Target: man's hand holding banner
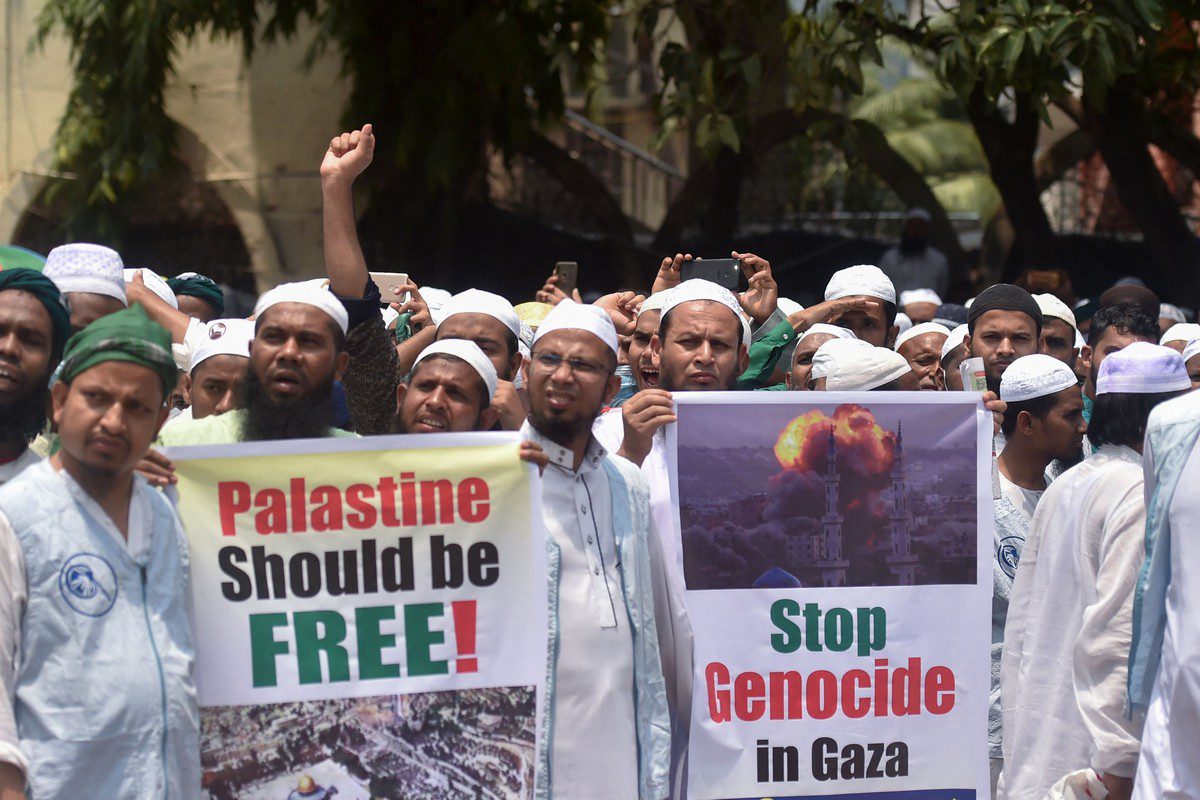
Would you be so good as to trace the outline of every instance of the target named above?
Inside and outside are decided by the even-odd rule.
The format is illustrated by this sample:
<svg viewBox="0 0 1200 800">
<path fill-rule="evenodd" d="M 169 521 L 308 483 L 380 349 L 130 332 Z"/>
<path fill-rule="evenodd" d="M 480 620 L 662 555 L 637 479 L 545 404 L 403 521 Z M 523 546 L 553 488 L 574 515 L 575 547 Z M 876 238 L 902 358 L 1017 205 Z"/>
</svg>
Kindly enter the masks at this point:
<svg viewBox="0 0 1200 800">
<path fill-rule="evenodd" d="M 969 394 L 875 394 L 845 396 L 780 394 L 676 393 L 678 421 L 668 432 L 688 612 L 695 639 L 687 795 L 699 799 L 864 797 L 945 800 L 988 796 L 987 730 L 991 577 L 990 417 Z"/>
<path fill-rule="evenodd" d="M 190 541 L 205 788 L 215 797 L 279 799 L 299 787 L 336 787 L 341 800 L 379 796 L 440 797 L 481 789 L 487 797 L 531 798 L 546 661 L 546 564 L 536 471 L 519 460 L 516 434 L 459 434 L 286 442 L 183 449 L 172 452 L 179 476 L 180 510 Z"/>
</svg>

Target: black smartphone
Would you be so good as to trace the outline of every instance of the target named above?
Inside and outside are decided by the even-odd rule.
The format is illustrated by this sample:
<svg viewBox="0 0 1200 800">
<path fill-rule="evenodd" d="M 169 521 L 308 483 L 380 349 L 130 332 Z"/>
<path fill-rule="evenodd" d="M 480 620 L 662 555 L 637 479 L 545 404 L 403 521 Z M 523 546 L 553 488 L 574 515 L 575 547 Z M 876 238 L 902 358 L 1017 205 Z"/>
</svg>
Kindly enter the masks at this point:
<svg viewBox="0 0 1200 800">
<path fill-rule="evenodd" d="M 556 286 L 570 298 L 573 291 L 577 288 L 578 266 L 577 262 L 565 261 L 560 261 L 555 263 L 554 274 L 558 279 Z"/>
<path fill-rule="evenodd" d="M 684 262 L 681 266 L 681 280 L 696 278 L 704 279 L 717 284 L 733 292 L 737 292 L 741 275 L 741 269 L 739 260 L 730 258 L 720 259 L 703 259 Z"/>
</svg>

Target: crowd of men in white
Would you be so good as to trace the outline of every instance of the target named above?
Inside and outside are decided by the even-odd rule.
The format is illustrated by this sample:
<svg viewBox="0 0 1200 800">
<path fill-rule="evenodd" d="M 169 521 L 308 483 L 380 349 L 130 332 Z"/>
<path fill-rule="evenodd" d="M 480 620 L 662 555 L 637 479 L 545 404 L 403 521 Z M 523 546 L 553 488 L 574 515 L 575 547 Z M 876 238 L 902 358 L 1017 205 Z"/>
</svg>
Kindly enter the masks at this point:
<svg viewBox="0 0 1200 800">
<path fill-rule="evenodd" d="M 834 273 L 820 303 L 806 308 L 780 297 L 767 260 L 736 252 L 749 287 L 740 295 L 701 279 L 681 280 L 689 255 L 663 258 L 649 293 L 621 292 L 586 305 L 549 280 L 534 302 L 515 307 L 499 295 L 472 289 L 455 294 L 413 284 L 375 286 L 356 236 L 350 186 L 371 161 L 375 139 L 369 127 L 334 138 L 321 166 L 327 279 L 279 285 L 260 296 L 251 319 L 224 318 L 220 288 L 195 273 L 165 281 L 150 270 L 128 270 L 116 252 L 96 244 L 67 244 L 50 252 L 43 270 L 8 269 L 0 276 L 0 799 L 200 797 L 199 736 L 186 591 L 188 546 L 169 498 L 174 469 L 159 447 L 300 438 L 504 429 L 522 432 L 521 458 L 541 467 L 543 513 L 559 587 L 550 602 L 556 653 L 538 790 L 543 798 L 650 799 L 685 796 L 693 651 L 666 466 L 664 429 L 675 421 L 673 394 L 691 391 L 962 391 L 961 361 L 981 357 L 995 429 L 993 678 L 989 741 L 994 796 L 1019 800 L 1056 796 L 1200 798 L 1200 549 L 1189 537 L 1200 517 L 1200 330 L 1139 285 L 1119 285 L 1103 295 L 1085 327 L 1062 300 L 1001 283 L 984 290 L 966 307 L 943 304 L 932 290 L 897 291 L 883 270 L 862 264 Z M 343 393 L 349 421 L 337 426 L 334 396 Z M 96 570 L 108 568 L 118 588 L 110 598 Z"/>
</svg>

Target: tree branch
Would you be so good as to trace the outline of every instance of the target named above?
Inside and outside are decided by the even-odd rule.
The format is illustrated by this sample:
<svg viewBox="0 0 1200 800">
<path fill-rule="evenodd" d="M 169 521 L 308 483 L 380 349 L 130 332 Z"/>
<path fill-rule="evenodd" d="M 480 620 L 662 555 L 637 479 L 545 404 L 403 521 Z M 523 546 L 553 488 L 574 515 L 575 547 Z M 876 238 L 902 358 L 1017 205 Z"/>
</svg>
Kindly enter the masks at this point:
<svg viewBox="0 0 1200 800">
<path fill-rule="evenodd" d="M 519 149 L 559 182 L 564 189 L 582 199 L 592 214 L 605 236 L 629 243 L 633 240 L 633 229 L 618 200 L 601 180 L 581 161 L 573 157 L 557 144 L 540 133 L 533 133 Z"/>
</svg>

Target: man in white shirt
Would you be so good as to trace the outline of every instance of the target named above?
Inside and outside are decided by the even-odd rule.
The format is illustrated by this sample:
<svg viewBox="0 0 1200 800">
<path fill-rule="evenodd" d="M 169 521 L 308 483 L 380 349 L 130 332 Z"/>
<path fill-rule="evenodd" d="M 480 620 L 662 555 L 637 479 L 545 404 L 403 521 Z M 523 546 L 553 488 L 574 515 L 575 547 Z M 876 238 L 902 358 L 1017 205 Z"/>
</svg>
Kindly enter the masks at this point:
<svg viewBox="0 0 1200 800">
<path fill-rule="evenodd" d="M 45 428 L 49 378 L 59 363 L 70 329 L 69 309 L 63 295 L 52 281 L 32 269 L 15 268 L 0 271 L 0 486 L 14 478 L 24 469 L 41 459 L 29 446 L 30 442 Z"/>
<path fill-rule="evenodd" d="M 989 748 L 993 794 L 1003 764 L 1002 753 L 1001 693 L 999 675 L 1005 628 L 1013 582 L 1035 510 L 1048 485 L 1047 468 L 1052 461 L 1078 453 L 1086 427 L 1082 417 L 1082 396 L 1073 370 L 1061 361 L 1045 354 L 1034 354 L 1015 359 L 1001 379 L 1000 398 L 1008 404 L 1001 427 L 1008 443 L 996 460 L 993 475 L 993 500 L 995 517 L 993 555 L 992 676 L 989 716 Z"/>
<path fill-rule="evenodd" d="M 751 333 L 736 295 L 709 281 L 692 279 L 672 287 L 662 309 L 659 327 L 650 345 L 659 362 L 659 387 L 642 390 L 620 408 L 603 415 L 596 427 L 596 437 L 606 446 L 639 466 L 648 483 L 654 530 L 655 611 L 664 676 L 671 708 L 672 746 L 672 797 L 681 797 L 685 786 L 686 756 L 689 731 L 692 678 L 692 634 L 683 601 L 682 555 L 679 549 L 666 460 L 665 426 L 675 420 L 672 392 L 731 390 L 746 367 Z"/>
<path fill-rule="evenodd" d="M 1145 723 L 1133 797 L 1139 800 L 1200 800 L 1200 760 L 1197 756 L 1197 733 L 1200 729 L 1200 626 L 1200 546 L 1195 534 L 1200 524 L 1200 414 L 1200 392 L 1195 390 L 1160 405 L 1150 415 L 1143 454 L 1147 508 L 1147 562 L 1139 577 L 1135 603 L 1134 640 L 1130 658 L 1130 702 L 1135 714 L 1145 712 Z"/>
<path fill-rule="evenodd" d="M 1190 388 L 1180 356 L 1168 348 L 1137 342 L 1106 358 L 1096 379 L 1096 402 L 1088 434 L 1099 448 L 1097 454 L 1062 475 L 1047 490 L 1038 507 L 1020 561 L 1010 603 L 1001 668 L 1004 770 L 998 788 L 1002 800 L 1041 799 L 1058 780 L 1081 770 L 1092 769 L 1114 800 L 1129 798 L 1138 757 L 1140 725 L 1126 717 L 1126 676 L 1131 637 L 1134 587 L 1144 556 L 1146 510 L 1140 454 L 1148 416 L 1155 405 Z"/>
<path fill-rule="evenodd" d="M 0 759 L 0 797 L 75 800 L 90 797 L 195 797 L 200 784 L 198 707 L 191 675 L 194 653 L 187 609 L 188 560 L 186 539 L 172 505 L 133 470 L 168 415 L 163 403 L 176 379 L 168 334 L 137 306 L 101 317 L 67 342 L 60 379 L 52 389 L 53 417 L 62 447 L 50 460 L 34 465 L 0 489 Z"/>
<path fill-rule="evenodd" d="M 654 601 L 650 578 L 650 519 L 646 484 L 639 471 L 625 459 L 610 455 L 590 431 L 597 416 L 618 390 L 616 330 L 607 314 L 598 308 L 562 300 L 539 326 L 525 374 L 531 413 L 521 432 L 544 451 L 549 461 L 542 478 L 542 505 L 550 557 L 551 633 L 547 726 L 539 790 L 558 800 L 661 800 L 669 791 L 670 728 L 653 611 Z"/>
</svg>

